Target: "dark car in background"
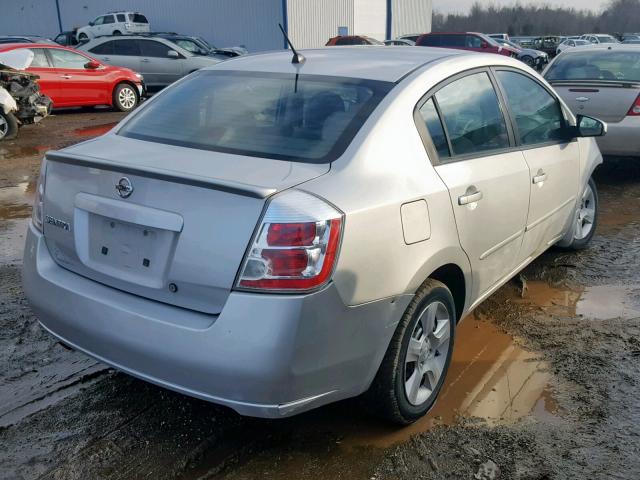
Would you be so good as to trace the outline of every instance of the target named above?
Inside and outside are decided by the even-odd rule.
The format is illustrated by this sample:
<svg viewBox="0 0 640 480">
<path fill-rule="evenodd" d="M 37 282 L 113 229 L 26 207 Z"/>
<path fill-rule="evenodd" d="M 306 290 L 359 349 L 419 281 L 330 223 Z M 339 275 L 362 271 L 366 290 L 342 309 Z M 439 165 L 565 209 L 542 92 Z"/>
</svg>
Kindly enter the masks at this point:
<svg viewBox="0 0 640 480">
<path fill-rule="evenodd" d="M 247 50 L 243 45 L 238 46 L 221 48 L 213 46 L 200 36 L 192 36 L 170 32 L 159 32 L 149 35 L 164 38 L 172 42 L 196 55 L 202 55 L 218 57 L 222 56 L 231 58 L 247 54 Z"/>
<path fill-rule="evenodd" d="M 367 36 L 353 35 L 346 35 L 340 36 L 333 37 L 329 39 L 325 46 L 336 46 L 359 45 L 384 45 L 384 43 L 372 38 Z"/>
<path fill-rule="evenodd" d="M 517 58 L 532 68 L 540 70 L 544 68 L 549 61 L 549 57 L 547 53 L 534 49 L 523 47 L 511 41 L 498 38 L 492 37 L 495 41 L 501 45 L 510 47 L 518 51 Z"/>
<path fill-rule="evenodd" d="M 518 49 L 508 46 L 502 46 L 493 39 L 481 33 L 473 32 L 440 32 L 438 33 L 430 33 L 421 35 L 416 42 L 416 46 L 422 46 L 448 48 L 498 54 L 511 57 L 516 58 L 519 52 Z"/>
<path fill-rule="evenodd" d="M 76 30 L 72 31 L 64 31 L 60 33 L 55 37 L 53 41 L 59 45 L 64 46 L 75 47 L 79 43 L 77 39 Z"/>
</svg>

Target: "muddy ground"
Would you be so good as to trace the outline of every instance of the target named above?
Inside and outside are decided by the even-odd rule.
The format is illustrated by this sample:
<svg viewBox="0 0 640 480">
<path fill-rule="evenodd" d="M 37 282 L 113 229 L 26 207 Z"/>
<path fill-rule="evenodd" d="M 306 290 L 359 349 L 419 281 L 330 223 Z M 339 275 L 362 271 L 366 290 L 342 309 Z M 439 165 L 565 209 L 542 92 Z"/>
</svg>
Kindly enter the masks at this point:
<svg viewBox="0 0 640 480">
<path fill-rule="evenodd" d="M 291 419 L 272 421 L 242 418 L 227 409 L 176 394 L 120 374 L 76 352 L 66 350 L 39 327 L 24 298 L 19 277 L 22 247 L 42 152 L 100 134 L 123 115 L 106 111 L 74 111 L 55 115 L 36 126 L 24 128 L 16 141 L 0 143 L 0 478 L 16 479 L 255 479 L 434 479 L 449 478 L 472 479 L 636 479 L 640 478 L 640 174 L 640 162 L 609 160 L 597 173 L 601 204 L 600 226 L 591 248 L 578 254 L 552 251 L 535 261 L 521 276 L 498 291 L 460 325 L 452 366 L 439 402 L 425 419 L 402 430 L 364 414 L 358 399 L 341 402 Z"/>
</svg>

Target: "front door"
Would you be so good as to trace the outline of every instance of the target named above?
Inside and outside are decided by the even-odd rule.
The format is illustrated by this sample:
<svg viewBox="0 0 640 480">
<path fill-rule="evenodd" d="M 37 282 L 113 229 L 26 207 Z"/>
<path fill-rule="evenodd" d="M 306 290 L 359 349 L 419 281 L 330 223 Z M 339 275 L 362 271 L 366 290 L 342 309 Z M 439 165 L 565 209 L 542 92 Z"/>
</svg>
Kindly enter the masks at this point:
<svg viewBox="0 0 640 480">
<path fill-rule="evenodd" d="M 559 240 L 565 233 L 570 216 L 573 212 L 579 187 L 580 152 L 577 141 L 567 140 L 566 130 L 566 122 L 558 99 L 540 83 L 523 73 L 510 70 L 496 70 L 495 75 L 502 87 L 515 127 L 516 139 L 521 148 L 530 172 L 531 198 L 522 252 L 525 257 L 537 255 Z"/>
<path fill-rule="evenodd" d="M 105 104 L 109 102 L 109 92 L 104 83 L 104 75 L 102 69 L 89 69 L 84 66 L 92 60 L 73 51 L 49 47 L 48 52 L 61 82 L 60 87 L 59 101 L 55 106 L 75 106 Z"/>
<path fill-rule="evenodd" d="M 522 262 L 520 251 L 529 205 L 529 169 L 522 153 L 513 149 L 513 138 L 507 125 L 501 105 L 488 72 L 480 71 L 454 80 L 443 87 L 421 107 L 420 112 L 438 151 L 439 163 L 435 169 L 449 190 L 461 245 L 470 260 L 473 273 L 472 298 L 478 298 L 515 270 Z"/>
<path fill-rule="evenodd" d="M 182 77 L 182 70 L 184 62 L 184 58 L 180 53 L 178 58 L 173 58 L 169 56 L 169 52 L 172 51 L 171 47 L 161 42 L 153 40 L 137 40 L 140 46 L 141 54 L 140 63 L 141 72 L 144 76 L 148 84 L 165 86 L 170 84 Z"/>
</svg>

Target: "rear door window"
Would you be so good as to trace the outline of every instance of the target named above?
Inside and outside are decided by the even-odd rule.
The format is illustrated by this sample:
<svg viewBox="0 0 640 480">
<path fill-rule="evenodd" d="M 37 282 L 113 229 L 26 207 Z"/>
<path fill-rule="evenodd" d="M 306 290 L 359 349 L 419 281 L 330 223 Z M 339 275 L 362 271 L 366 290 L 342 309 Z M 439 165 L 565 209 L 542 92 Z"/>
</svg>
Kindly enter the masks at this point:
<svg viewBox="0 0 640 480">
<path fill-rule="evenodd" d="M 510 144 L 506 122 L 501 109 L 498 98 L 491 81 L 487 73 L 481 72 L 458 79 L 440 89 L 435 95 L 450 141 L 453 150 L 452 154 L 457 156 L 475 154 L 508 148 Z"/>
<path fill-rule="evenodd" d="M 114 44 L 114 55 L 131 56 L 140 56 L 140 49 L 137 40 L 117 40 L 113 42 Z"/>
<path fill-rule="evenodd" d="M 119 23 L 123 23 L 126 22 L 126 18 L 125 14 L 117 14 L 117 20 Z"/>
<path fill-rule="evenodd" d="M 148 141 L 235 154 L 312 163 L 325 163 L 335 160 L 346 148 L 375 107 L 392 87 L 393 83 L 339 77 L 211 70 L 197 72 L 177 86 L 162 93 L 128 122 L 118 131 L 119 135 Z"/>
<path fill-rule="evenodd" d="M 48 58 L 44 49 L 36 48 L 29 49 L 34 53 L 34 57 L 30 67 L 43 68 L 47 68 L 51 67 Z"/>
<path fill-rule="evenodd" d="M 441 38 L 441 46 L 456 47 L 466 47 L 465 39 L 465 35 L 442 35 Z"/>
<path fill-rule="evenodd" d="M 91 48 L 89 51 L 94 54 L 99 55 L 113 55 L 115 52 L 115 43 L 117 42 L 112 41 L 108 41 Z"/>
<path fill-rule="evenodd" d="M 442 36 L 440 35 L 428 35 L 421 38 L 420 39 L 419 45 L 422 46 L 440 46 L 442 43 Z"/>
<path fill-rule="evenodd" d="M 522 145 L 532 145 L 558 141 L 562 139 L 565 125 L 564 117 L 557 99 L 538 83 L 524 75 L 511 71 L 497 71 L 496 75 L 506 94 L 507 100 L 515 121 L 520 140 Z"/>
</svg>

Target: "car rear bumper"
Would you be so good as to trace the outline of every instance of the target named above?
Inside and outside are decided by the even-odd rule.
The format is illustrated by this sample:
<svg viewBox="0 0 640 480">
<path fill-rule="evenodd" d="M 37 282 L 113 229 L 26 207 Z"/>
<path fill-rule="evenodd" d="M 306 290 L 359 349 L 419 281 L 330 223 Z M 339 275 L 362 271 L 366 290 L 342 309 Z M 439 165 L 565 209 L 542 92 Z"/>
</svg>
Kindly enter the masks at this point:
<svg viewBox="0 0 640 480">
<path fill-rule="evenodd" d="M 27 237 L 23 270 L 24 290 L 43 327 L 67 344 L 118 369 L 145 380 L 185 394 L 227 406 L 244 415 L 274 418 L 288 416 L 337 400 L 357 395 L 367 389 L 377 370 L 395 328 L 411 298 L 406 296 L 382 300 L 355 307 L 345 307 L 333 284 L 318 292 L 307 295 L 267 295 L 231 292 L 220 315 L 207 315 L 149 300 L 108 287 L 61 268 L 52 259 L 42 235 L 30 225 Z"/>
<path fill-rule="evenodd" d="M 634 156 L 640 157 L 640 116 L 627 116 L 620 122 L 613 123 L 608 123 L 608 130 L 605 136 L 596 138 L 598 145 L 603 155 Z"/>
</svg>

